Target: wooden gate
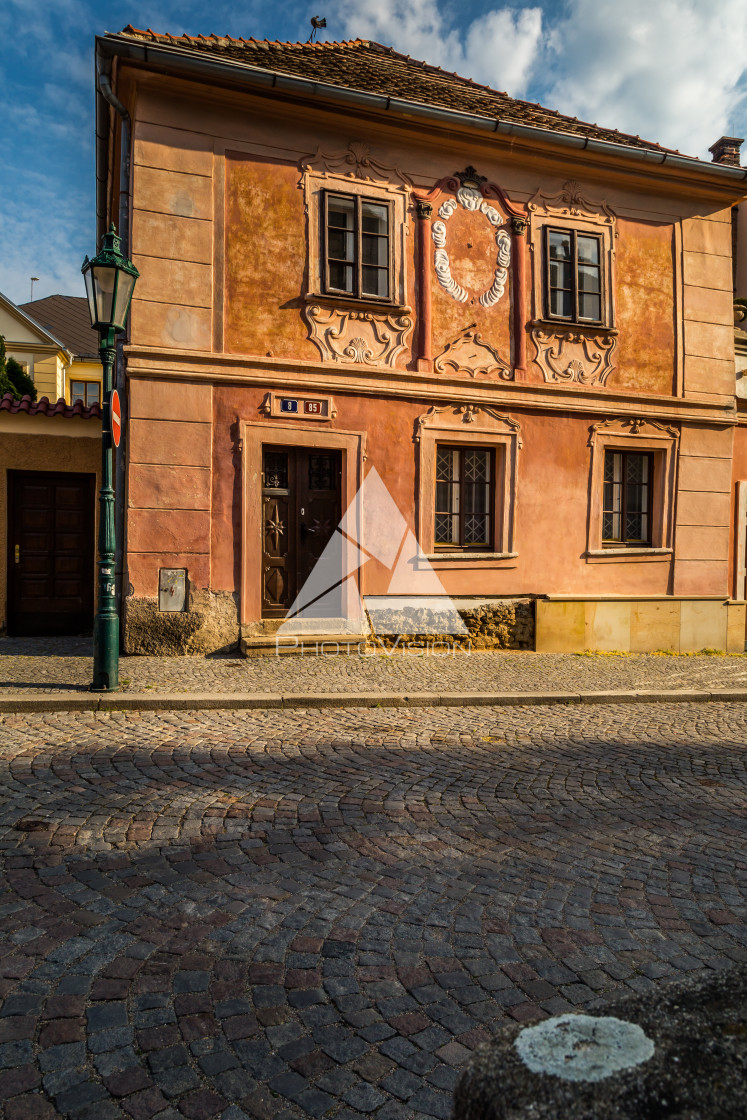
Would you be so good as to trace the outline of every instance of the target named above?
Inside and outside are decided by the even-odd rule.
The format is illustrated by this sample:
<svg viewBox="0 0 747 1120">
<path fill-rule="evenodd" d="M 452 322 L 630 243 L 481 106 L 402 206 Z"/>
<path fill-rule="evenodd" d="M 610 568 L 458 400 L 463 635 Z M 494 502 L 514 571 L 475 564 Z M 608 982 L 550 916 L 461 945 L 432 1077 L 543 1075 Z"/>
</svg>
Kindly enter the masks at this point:
<svg viewBox="0 0 747 1120">
<path fill-rule="evenodd" d="M 86 474 L 8 471 L 8 631 L 14 635 L 71 635 L 90 631 L 93 622 L 95 492 L 95 476 Z"/>
</svg>

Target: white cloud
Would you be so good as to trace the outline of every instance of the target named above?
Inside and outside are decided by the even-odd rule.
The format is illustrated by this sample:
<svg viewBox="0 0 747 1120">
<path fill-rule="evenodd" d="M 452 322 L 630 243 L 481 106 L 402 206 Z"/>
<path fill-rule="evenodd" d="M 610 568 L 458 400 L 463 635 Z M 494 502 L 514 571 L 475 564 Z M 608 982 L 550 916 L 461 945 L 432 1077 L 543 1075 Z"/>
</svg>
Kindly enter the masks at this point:
<svg viewBox="0 0 747 1120">
<path fill-rule="evenodd" d="M 542 10 L 538 7 L 513 9 L 505 7 L 496 8 L 476 18 L 463 29 L 452 28 L 437 0 L 349 0 L 338 9 L 334 23 L 335 38 L 357 38 L 372 39 L 392 46 L 398 51 L 515 95 L 523 93 L 526 88 L 542 35 Z"/>
<path fill-rule="evenodd" d="M 464 7 L 455 12 L 444 0 L 346 0 L 328 21 L 333 38 L 358 37 L 379 40 L 403 52 L 518 96 L 526 95 L 562 112 L 708 158 L 706 148 L 720 136 L 746 124 L 744 67 L 747 63 L 747 0 L 569 0 L 557 17 L 552 7 L 490 6 L 470 21 L 456 22 Z"/>
<path fill-rule="evenodd" d="M 734 115 L 743 96 L 739 89 L 747 59 L 747 3 L 743 0 L 624 0 L 571 0 L 568 15 L 551 30 L 550 47 L 555 78 L 544 99 L 551 107 L 580 118 L 636 134 L 690 154 L 704 156 L 709 145 L 734 126 Z"/>
</svg>

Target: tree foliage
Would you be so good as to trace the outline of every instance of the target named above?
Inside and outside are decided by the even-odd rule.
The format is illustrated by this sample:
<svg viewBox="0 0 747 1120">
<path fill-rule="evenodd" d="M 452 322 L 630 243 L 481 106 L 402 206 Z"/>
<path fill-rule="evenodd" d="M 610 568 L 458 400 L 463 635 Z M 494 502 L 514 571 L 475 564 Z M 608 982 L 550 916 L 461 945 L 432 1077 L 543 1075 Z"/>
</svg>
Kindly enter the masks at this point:
<svg viewBox="0 0 747 1120">
<path fill-rule="evenodd" d="M 28 395 L 34 402 L 37 398 L 37 390 L 31 378 L 16 359 L 7 356 L 5 338 L 0 334 L 0 398 L 9 392 L 16 400 L 20 400 L 23 396 Z"/>
</svg>

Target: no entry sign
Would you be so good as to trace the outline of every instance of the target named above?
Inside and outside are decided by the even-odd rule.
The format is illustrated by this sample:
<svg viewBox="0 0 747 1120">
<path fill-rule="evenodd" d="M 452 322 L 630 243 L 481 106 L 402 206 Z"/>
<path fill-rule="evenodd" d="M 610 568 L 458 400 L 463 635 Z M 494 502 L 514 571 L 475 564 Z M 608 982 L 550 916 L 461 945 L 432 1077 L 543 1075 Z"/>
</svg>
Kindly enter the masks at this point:
<svg viewBox="0 0 747 1120">
<path fill-rule="evenodd" d="M 111 428 L 112 438 L 115 446 L 118 447 L 120 443 L 121 433 L 121 409 L 119 396 L 117 390 L 114 390 L 111 395 Z"/>
</svg>

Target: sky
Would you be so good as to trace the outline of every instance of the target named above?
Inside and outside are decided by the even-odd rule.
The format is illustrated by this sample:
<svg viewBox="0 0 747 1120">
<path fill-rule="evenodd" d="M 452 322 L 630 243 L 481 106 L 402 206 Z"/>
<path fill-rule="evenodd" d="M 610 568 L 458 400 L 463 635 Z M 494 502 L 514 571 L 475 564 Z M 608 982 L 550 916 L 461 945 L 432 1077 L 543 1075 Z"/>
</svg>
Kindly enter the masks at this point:
<svg viewBox="0 0 747 1120">
<path fill-rule="evenodd" d="M 34 299 L 57 293 L 83 295 L 80 263 L 95 252 L 94 169 L 94 35 L 131 25 L 174 34 L 229 34 L 233 36 L 306 41 L 312 14 L 327 18 L 327 39 L 369 38 L 512 95 L 709 160 L 708 147 L 723 134 L 747 137 L 747 0 L 546 0 L 542 3 L 505 5 L 489 0 L 275 0 L 270 4 L 254 0 L 129 0 L 0 0 L 0 213 L 0 291 L 19 304 L 30 299 L 30 277 L 35 276 Z"/>
</svg>

